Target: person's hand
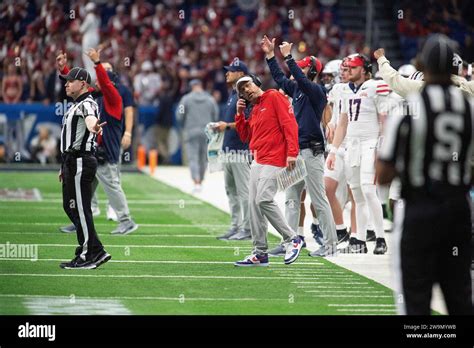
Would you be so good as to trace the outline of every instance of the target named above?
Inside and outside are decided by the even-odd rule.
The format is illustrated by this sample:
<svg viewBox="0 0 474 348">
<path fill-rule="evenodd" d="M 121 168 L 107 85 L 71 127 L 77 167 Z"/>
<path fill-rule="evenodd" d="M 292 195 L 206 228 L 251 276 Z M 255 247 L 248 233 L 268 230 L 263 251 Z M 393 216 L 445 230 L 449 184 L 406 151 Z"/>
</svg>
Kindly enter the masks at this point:
<svg viewBox="0 0 474 348">
<path fill-rule="evenodd" d="M 124 150 L 130 147 L 132 141 L 132 137 L 130 132 L 125 132 L 122 138 L 121 143 L 122 149 L 124 149 Z"/>
<path fill-rule="evenodd" d="M 288 156 L 287 159 L 287 167 L 289 171 L 290 169 L 290 171 L 294 169 L 296 165 L 296 162 L 297 158 L 295 157 Z"/>
<path fill-rule="evenodd" d="M 56 62 L 58 70 L 63 70 L 67 63 L 67 54 L 62 52 L 63 51 L 59 51 L 59 53 L 56 58 Z"/>
<path fill-rule="evenodd" d="M 270 42 L 270 39 L 265 35 L 264 35 L 261 41 L 261 46 L 263 51 L 267 56 L 267 58 L 271 58 L 268 56 L 272 56 L 274 55 L 275 39 L 274 37 Z"/>
<path fill-rule="evenodd" d="M 327 168 L 330 170 L 334 170 L 335 166 L 336 158 L 335 154 L 330 152 L 328 155 L 326 162 Z"/>
<path fill-rule="evenodd" d="M 288 56 L 291 52 L 291 50 L 293 43 L 289 43 L 285 41 L 279 46 L 282 56 L 284 57 Z"/>
<path fill-rule="evenodd" d="M 60 168 L 58 176 L 59 182 L 62 182 L 63 180 L 63 174 L 61 169 Z"/>
<path fill-rule="evenodd" d="M 102 128 L 103 126 L 107 124 L 107 122 L 104 122 L 99 124 L 99 120 L 97 118 L 95 125 L 92 130 L 92 132 L 98 134 L 102 134 L 103 129 Z"/>
<path fill-rule="evenodd" d="M 385 52 L 383 48 L 380 48 L 375 51 L 374 52 L 374 56 L 376 60 L 377 58 L 377 61 L 380 57 L 385 56 Z"/>
<path fill-rule="evenodd" d="M 91 48 L 89 49 L 88 49 L 86 53 L 89 58 L 95 63 L 100 61 L 100 53 L 102 49 L 100 48 L 97 49 Z"/>
<path fill-rule="evenodd" d="M 239 114 L 243 113 L 246 108 L 246 103 L 245 99 L 240 98 L 237 103 L 237 114 Z"/>
<path fill-rule="evenodd" d="M 222 132 L 225 131 L 228 124 L 226 122 L 220 121 L 214 128 L 214 130 L 218 132 Z"/>
</svg>

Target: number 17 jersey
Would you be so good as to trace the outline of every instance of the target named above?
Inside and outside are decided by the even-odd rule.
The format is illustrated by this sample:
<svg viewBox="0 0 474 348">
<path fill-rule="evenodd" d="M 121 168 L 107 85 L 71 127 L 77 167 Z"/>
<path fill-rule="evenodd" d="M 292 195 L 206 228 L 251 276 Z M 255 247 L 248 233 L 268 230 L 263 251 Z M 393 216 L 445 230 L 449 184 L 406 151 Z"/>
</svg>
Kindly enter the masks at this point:
<svg viewBox="0 0 474 348">
<path fill-rule="evenodd" d="M 340 91 L 340 95 L 342 102 L 341 113 L 346 113 L 348 118 L 348 126 L 346 136 L 348 138 L 359 138 L 360 140 L 377 139 L 379 135 L 380 131 L 379 119 L 378 114 L 387 112 L 389 103 L 388 96 L 390 91 L 389 87 L 384 81 L 378 80 L 368 80 L 357 86 L 352 83 L 345 84 Z"/>
</svg>

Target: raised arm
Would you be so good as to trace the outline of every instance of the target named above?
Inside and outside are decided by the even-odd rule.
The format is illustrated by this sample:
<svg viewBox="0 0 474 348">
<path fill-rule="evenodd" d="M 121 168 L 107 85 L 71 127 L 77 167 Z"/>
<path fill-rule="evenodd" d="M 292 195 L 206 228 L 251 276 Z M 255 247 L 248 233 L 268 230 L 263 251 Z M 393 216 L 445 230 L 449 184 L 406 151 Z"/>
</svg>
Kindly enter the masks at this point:
<svg viewBox="0 0 474 348">
<path fill-rule="evenodd" d="M 246 107 L 246 104 L 244 99 L 239 99 L 237 103 L 237 113 L 235 117 L 235 124 L 236 130 L 240 138 L 243 142 L 250 142 L 251 136 L 251 132 L 249 122 L 250 121 L 245 118 L 244 111 Z"/>
</svg>

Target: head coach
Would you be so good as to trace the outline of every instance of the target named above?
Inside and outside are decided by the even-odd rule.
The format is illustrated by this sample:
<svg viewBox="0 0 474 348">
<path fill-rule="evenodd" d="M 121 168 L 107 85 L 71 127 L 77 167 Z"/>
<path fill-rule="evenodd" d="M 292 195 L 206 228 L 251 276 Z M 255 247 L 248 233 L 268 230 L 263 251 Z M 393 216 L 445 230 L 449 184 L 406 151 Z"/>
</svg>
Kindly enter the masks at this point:
<svg viewBox="0 0 474 348">
<path fill-rule="evenodd" d="M 304 160 L 309 174 L 305 179 L 305 183 L 320 222 L 324 238 L 325 245 L 311 254 L 311 256 L 325 256 L 333 254 L 336 250 L 337 239 L 336 228 L 329 202 L 326 195 L 323 176 L 324 170 L 324 138 L 321 127 L 321 120 L 324 109 L 327 103 L 326 92 L 323 87 L 313 81 L 322 69 L 322 64 L 317 58 L 310 56 L 296 62 L 291 55 L 291 43 L 284 42 L 280 47 L 281 52 L 293 78 L 287 78 L 279 66 L 274 53 L 275 39 L 271 40 L 265 35 L 261 42 L 261 46 L 266 55 L 266 60 L 273 78 L 277 84 L 288 96 L 292 97 L 292 102 L 298 127 L 298 134 L 300 153 Z M 291 186 L 286 192 L 286 216 L 291 228 L 296 231 L 298 226 L 301 195 L 304 186 L 304 182 Z"/>
<path fill-rule="evenodd" d="M 303 242 L 289 226 L 274 200 L 277 189 L 276 174 L 285 167 L 294 168 L 299 149 L 298 144 L 298 129 L 291 106 L 286 98 L 275 89 L 271 89 L 264 92 L 256 85 L 252 77 L 246 76 L 237 81 L 236 86 L 237 91 L 241 97 L 237 104 L 237 113 L 235 117 L 237 131 L 242 141 L 249 142 L 249 147 L 254 159 L 251 166 L 249 188 L 249 212 L 251 232 L 254 249 L 252 255 L 234 264 L 238 266 L 268 266 L 267 219 L 282 236 L 284 240 L 288 245 L 285 257 L 285 264 L 289 264 L 295 261 L 299 255 Z M 249 117 L 245 118 L 246 101 L 252 103 L 253 107 Z"/>
</svg>

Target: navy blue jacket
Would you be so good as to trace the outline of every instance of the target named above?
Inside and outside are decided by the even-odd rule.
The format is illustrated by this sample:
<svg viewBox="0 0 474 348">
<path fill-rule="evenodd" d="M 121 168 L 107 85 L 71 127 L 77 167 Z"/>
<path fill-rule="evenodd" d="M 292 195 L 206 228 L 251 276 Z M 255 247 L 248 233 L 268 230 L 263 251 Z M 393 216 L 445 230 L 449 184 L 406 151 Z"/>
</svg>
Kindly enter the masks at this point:
<svg viewBox="0 0 474 348">
<path fill-rule="evenodd" d="M 294 80 L 287 78 L 281 69 L 275 57 L 268 60 L 267 61 L 273 78 L 278 85 L 285 93 L 291 97 L 295 116 L 298 124 L 298 133 L 300 146 L 314 140 L 320 142 L 324 142 L 324 137 L 320 125 L 324 109 L 327 103 L 326 91 L 322 86 L 309 80 L 302 70 L 298 66 L 293 58 L 289 59 L 287 63 Z"/>
<path fill-rule="evenodd" d="M 241 141 L 240 137 L 235 129 L 230 129 L 225 131 L 223 143 L 223 151 L 236 150 L 248 150 L 248 144 Z M 238 100 L 238 93 L 233 89 L 227 101 L 223 116 L 222 121 L 229 123 L 235 122 L 236 108 L 236 104 Z"/>
</svg>

